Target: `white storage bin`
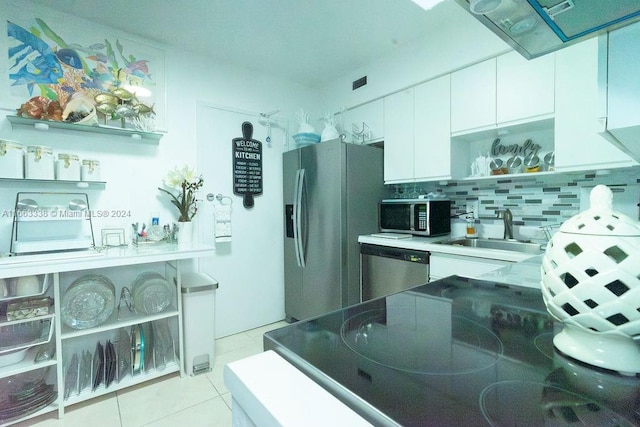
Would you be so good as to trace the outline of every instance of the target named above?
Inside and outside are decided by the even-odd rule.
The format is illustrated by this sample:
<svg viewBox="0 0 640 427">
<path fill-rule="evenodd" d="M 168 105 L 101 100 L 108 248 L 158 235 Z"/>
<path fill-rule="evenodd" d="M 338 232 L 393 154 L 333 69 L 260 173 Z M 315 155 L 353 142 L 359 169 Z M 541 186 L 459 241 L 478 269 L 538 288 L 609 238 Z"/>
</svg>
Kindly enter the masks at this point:
<svg viewBox="0 0 640 427">
<path fill-rule="evenodd" d="M 82 161 L 81 174 L 81 181 L 100 181 L 100 162 L 96 160 L 88 160 L 86 159 Z"/>
<path fill-rule="evenodd" d="M 54 168 L 54 158 L 53 151 L 50 147 L 42 146 L 27 146 L 27 153 L 25 163 L 25 177 L 28 179 L 38 179 L 53 180 L 55 179 Z"/>
<path fill-rule="evenodd" d="M 68 154 L 64 154 L 60 153 L 62 154 L 58 154 L 58 159 L 56 163 L 56 179 L 60 180 L 79 181 L 81 178 L 80 165 L 80 161 L 78 155 Z"/>
<path fill-rule="evenodd" d="M 219 283 L 210 276 L 204 273 L 184 273 L 182 277 L 181 291 L 183 295 L 182 299 L 183 313 L 184 357 L 184 368 L 186 373 L 192 376 L 211 371 L 214 363 L 215 353 L 215 318 L 214 314 L 215 298 L 215 293 Z"/>
<path fill-rule="evenodd" d="M 19 143 L 8 140 L 0 139 L 0 178 L 16 178 L 20 179 L 24 178 L 24 157 L 23 146 Z"/>
</svg>

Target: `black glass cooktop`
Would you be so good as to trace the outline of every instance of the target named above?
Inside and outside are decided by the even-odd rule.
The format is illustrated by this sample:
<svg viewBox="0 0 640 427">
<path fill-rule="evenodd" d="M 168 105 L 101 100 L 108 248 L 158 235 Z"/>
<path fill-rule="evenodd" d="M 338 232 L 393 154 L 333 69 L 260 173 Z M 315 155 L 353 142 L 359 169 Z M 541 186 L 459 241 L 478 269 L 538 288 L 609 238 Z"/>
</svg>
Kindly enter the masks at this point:
<svg viewBox="0 0 640 427">
<path fill-rule="evenodd" d="M 269 332 L 264 337 L 265 349 L 273 349 L 376 426 L 631 426 L 640 425 L 640 379 L 584 365 L 561 354 L 553 346 L 553 337 L 562 327 L 548 315 L 539 290 L 474 280 L 453 276 L 386 297 L 370 301 Z"/>
</svg>

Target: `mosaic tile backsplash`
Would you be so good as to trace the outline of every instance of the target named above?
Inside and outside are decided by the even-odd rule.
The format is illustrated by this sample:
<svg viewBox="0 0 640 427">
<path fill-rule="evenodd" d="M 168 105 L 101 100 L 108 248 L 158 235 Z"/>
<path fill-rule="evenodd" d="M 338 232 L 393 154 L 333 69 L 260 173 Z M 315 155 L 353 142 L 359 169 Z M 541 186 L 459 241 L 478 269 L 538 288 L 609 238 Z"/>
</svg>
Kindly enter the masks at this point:
<svg viewBox="0 0 640 427">
<path fill-rule="evenodd" d="M 551 227 L 555 228 L 578 212 L 589 207 L 589 190 L 596 185 L 604 184 L 610 187 L 614 194 L 614 208 L 638 220 L 638 209 L 637 205 L 640 200 L 640 169 L 634 168 L 600 174 L 594 173 L 583 173 L 533 174 L 526 176 L 485 179 L 452 182 L 442 185 L 435 183 L 426 183 L 406 184 L 400 187 L 391 185 L 392 197 L 398 197 L 398 192 L 410 199 L 418 194 L 438 193 L 443 194 L 452 201 L 452 216 L 459 215 L 464 218 L 468 205 L 478 209 L 476 223 L 483 224 L 498 224 L 503 222 L 497 218 L 497 211 L 508 208 L 513 213 L 513 226 Z M 616 201 L 624 204 L 622 210 Z M 451 219 L 454 223 L 463 219 Z"/>
</svg>

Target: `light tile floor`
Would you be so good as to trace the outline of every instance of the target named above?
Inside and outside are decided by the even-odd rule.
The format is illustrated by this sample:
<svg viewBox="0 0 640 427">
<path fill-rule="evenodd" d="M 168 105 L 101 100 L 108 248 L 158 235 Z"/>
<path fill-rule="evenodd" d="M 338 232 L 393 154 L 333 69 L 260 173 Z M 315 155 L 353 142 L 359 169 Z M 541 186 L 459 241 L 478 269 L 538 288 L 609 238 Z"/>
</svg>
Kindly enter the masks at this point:
<svg viewBox="0 0 640 427">
<path fill-rule="evenodd" d="M 135 427 L 140 426 L 167 427 L 179 425 L 194 427 L 202 426 L 221 427 L 231 426 L 231 396 L 223 381 L 223 369 L 225 364 L 259 353 L 263 351 L 262 336 L 265 332 L 288 325 L 284 320 L 258 328 L 216 340 L 215 351 L 215 362 L 212 371 L 204 375 L 180 377 L 178 373 L 169 375 L 66 408 L 63 419 L 57 419 L 57 413 L 50 413 L 15 425 L 20 427 L 31 426 L 47 427 L 52 426 L 73 426 L 84 427 L 90 425 L 98 427 Z"/>
</svg>

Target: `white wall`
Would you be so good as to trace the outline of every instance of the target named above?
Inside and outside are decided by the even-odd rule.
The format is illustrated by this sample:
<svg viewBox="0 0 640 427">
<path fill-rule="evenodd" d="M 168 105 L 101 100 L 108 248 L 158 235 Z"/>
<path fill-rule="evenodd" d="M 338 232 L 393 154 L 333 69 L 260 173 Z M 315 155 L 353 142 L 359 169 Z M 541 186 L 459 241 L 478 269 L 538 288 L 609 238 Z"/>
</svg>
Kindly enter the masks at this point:
<svg viewBox="0 0 640 427">
<path fill-rule="evenodd" d="M 460 6 L 453 1 L 447 1 L 435 7 L 446 9 L 447 21 L 433 21 L 426 32 L 431 36 L 423 36 L 404 46 L 400 46 L 393 55 L 382 57 L 365 66 L 355 70 L 345 70 L 342 77 L 321 88 L 322 97 L 319 112 L 330 111 L 337 112 L 342 107 L 350 108 L 414 85 L 434 78 L 438 76 L 500 54 L 512 50 L 507 44 L 480 23 Z M 367 85 L 352 91 L 352 81 L 367 75 Z M 433 34 L 438 34 L 434 40 Z"/>
<path fill-rule="evenodd" d="M 290 118 L 302 103 L 315 98 L 314 93 L 307 88 L 260 73 L 218 63 L 187 50 L 160 46 L 150 41 L 46 8 L 29 8 L 15 7 L 4 3 L 0 11 L 1 40 L 6 39 L 6 20 L 41 17 L 53 28 L 62 28 L 69 22 L 86 27 L 90 36 L 102 33 L 102 37 L 131 39 L 164 49 L 166 56 L 167 102 L 167 131 L 158 144 L 136 143 L 127 138 L 80 132 L 76 133 L 57 130 L 42 132 L 20 126 L 13 127 L 4 117 L 8 114 L 15 114 L 15 110 L 0 110 L 0 137 L 18 141 L 25 145 L 44 145 L 53 147 L 55 153 L 76 153 L 82 158 L 94 158 L 101 161 L 102 177 L 107 183 L 104 189 L 79 190 L 88 192 L 92 210 L 123 210 L 132 213 L 128 218 L 108 218 L 94 222 L 94 231 L 98 237 L 103 227 L 124 227 L 129 236 L 131 222 L 150 223 L 151 212 L 159 212 L 161 224 L 177 220 L 176 211 L 157 189 L 167 171 L 177 165 L 187 164 L 196 166 L 197 120 L 196 107 L 199 102 L 255 112 L 269 112 L 280 109 L 279 117 Z M 282 276 L 266 277 L 255 270 L 255 280 L 244 280 L 234 286 L 265 286 L 273 291 L 260 301 L 260 305 L 271 308 L 254 322 L 248 322 L 249 328 L 284 319 L 283 288 Z M 13 208 L 17 191 L 79 191 L 58 185 L 45 188 L 33 185 L 16 186 L 8 183 L 0 183 L 0 252 L 9 251 L 12 216 L 2 216 L 3 212 Z M 283 266 L 282 251 L 273 250 L 273 241 L 256 241 L 259 250 L 265 254 L 265 262 Z M 279 193 L 262 196 L 259 202 L 280 208 L 283 196 Z M 251 218 L 255 227 L 274 227 L 272 216 L 261 217 L 259 212 Z M 222 171 L 213 170 L 204 176 L 206 185 L 227 180 Z M 216 192 L 231 194 L 233 189 L 217 187 Z M 0 41 L 0 46 L 6 57 L 6 47 Z M 236 205 L 241 206 L 241 199 L 236 196 Z M 234 253 L 232 257 L 242 257 L 242 253 Z M 282 151 L 283 147 L 279 145 L 273 149 Z M 79 35 L 79 39 L 86 40 L 87 36 Z M 229 304 L 237 303 L 232 301 L 218 302 Z"/>
</svg>

